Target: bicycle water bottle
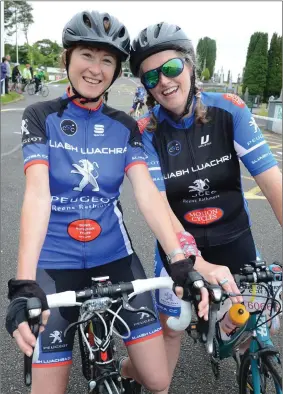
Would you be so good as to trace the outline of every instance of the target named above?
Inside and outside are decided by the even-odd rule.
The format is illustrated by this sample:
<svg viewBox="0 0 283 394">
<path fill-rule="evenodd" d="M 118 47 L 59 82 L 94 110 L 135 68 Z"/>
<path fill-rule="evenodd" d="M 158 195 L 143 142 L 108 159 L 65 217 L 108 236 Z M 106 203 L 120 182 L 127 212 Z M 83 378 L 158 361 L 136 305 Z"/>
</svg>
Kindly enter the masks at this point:
<svg viewBox="0 0 283 394">
<path fill-rule="evenodd" d="M 233 304 L 230 309 L 226 312 L 222 319 L 219 323 L 220 331 L 222 340 L 229 340 L 231 335 L 237 329 L 243 326 L 248 320 L 250 316 L 250 314 L 246 309 L 244 305 L 240 303 L 236 303 L 238 304 Z"/>
</svg>

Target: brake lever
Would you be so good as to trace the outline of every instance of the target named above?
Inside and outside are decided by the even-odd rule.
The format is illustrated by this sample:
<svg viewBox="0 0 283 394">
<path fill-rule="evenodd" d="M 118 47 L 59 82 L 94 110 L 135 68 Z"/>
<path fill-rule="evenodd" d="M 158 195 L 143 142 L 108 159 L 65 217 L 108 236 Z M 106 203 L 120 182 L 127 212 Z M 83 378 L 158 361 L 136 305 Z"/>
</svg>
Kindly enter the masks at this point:
<svg viewBox="0 0 283 394">
<path fill-rule="evenodd" d="M 137 313 L 142 312 L 150 314 L 150 315 L 156 319 L 157 317 L 155 313 L 150 309 L 146 307 L 142 307 L 138 309 L 137 309 L 133 307 L 129 304 L 127 292 L 122 294 L 123 308 L 126 310 L 133 313 Z"/>
<path fill-rule="evenodd" d="M 206 343 L 206 347 L 208 354 L 213 354 L 214 348 L 213 340 L 215 336 L 217 319 L 217 312 L 218 312 L 220 308 L 220 304 L 222 300 L 223 295 L 223 291 L 221 287 L 219 285 L 215 285 L 207 284 L 206 286 L 209 293 L 209 299 L 211 300 L 210 304 L 209 313 L 209 324 Z"/>
<path fill-rule="evenodd" d="M 36 339 L 37 339 L 39 333 L 39 329 L 41 324 L 41 310 L 42 306 L 41 301 L 37 298 L 34 297 L 27 300 L 27 313 L 28 323 L 32 332 Z M 30 385 L 31 387 L 32 379 L 32 362 L 33 354 L 29 357 L 26 355 L 24 355 L 24 377 L 25 385 L 29 387 Z"/>
</svg>

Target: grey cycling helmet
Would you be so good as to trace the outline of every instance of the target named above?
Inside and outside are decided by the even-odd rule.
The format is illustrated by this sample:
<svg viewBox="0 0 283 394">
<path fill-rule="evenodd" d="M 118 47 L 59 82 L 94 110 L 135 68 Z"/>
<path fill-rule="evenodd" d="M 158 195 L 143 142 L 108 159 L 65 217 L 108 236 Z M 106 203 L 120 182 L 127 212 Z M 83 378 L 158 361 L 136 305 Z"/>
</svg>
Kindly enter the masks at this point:
<svg viewBox="0 0 283 394">
<path fill-rule="evenodd" d="M 111 50 L 119 57 L 121 61 L 125 61 L 129 55 L 130 47 L 130 38 L 126 27 L 114 17 L 106 13 L 100 13 L 96 11 L 84 11 L 76 14 L 64 27 L 62 37 L 63 47 L 66 49 L 70 48 L 77 44 L 92 45 L 103 48 L 108 47 L 111 52 Z"/>
<path fill-rule="evenodd" d="M 129 55 L 130 47 L 130 38 L 126 27 L 114 17 L 107 13 L 100 13 L 96 11 L 84 11 L 76 14 L 64 27 L 62 35 L 62 39 L 63 47 L 67 50 L 65 60 L 67 74 L 74 93 L 72 97 L 65 99 L 57 116 L 62 116 L 64 110 L 69 101 L 79 98 L 85 100 L 81 103 L 96 102 L 103 96 L 104 92 L 98 97 L 88 98 L 84 97 L 74 86 L 69 76 L 69 69 L 71 53 L 68 49 L 74 48 L 77 45 L 93 46 L 97 48 L 105 48 L 117 56 L 118 60 L 115 72 L 110 85 L 107 89 L 112 85 L 119 75 L 121 71 L 121 62 L 125 61 Z"/>
<path fill-rule="evenodd" d="M 191 41 L 180 27 L 174 24 L 171 24 L 164 22 L 163 22 L 150 26 L 142 30 L 132 43 L 130 54 L 130 66 L 132 74 L 137 77 L 139 76 L 139 71 L 141 63 L 148 57 L 159 52 L 166 50 L 175 50 L 187 53 L 190 57 L 193 63 L 195 63 L 195 52 Z"/>
</svg>

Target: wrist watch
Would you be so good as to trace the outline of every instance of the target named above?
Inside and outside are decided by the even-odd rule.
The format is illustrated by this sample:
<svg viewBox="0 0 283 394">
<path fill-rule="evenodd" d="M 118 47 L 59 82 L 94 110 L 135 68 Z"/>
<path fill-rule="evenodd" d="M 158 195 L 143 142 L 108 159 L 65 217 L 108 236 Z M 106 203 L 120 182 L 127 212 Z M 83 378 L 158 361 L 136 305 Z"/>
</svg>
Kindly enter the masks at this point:
<svg viewBox="0 0 283 394">
<path fill-rule="evenodd" d="M 184 253 L 182 249 L 180 248 L 176 248 L 178 249 L 174 249 L 173 251 L 166 255 L 167 260 L 170 264 L 171 263 L 173 258 L 177 255 L 179 254 L 183 254 L 184 256 Z"/>
</svg>

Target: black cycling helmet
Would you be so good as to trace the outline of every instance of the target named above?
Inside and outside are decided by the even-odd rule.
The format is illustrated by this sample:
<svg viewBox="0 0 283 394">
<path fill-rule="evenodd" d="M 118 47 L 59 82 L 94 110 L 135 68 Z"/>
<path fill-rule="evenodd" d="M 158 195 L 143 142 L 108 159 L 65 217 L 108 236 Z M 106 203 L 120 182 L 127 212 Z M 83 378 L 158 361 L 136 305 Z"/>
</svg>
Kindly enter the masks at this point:
<svg viewBox="0 0 283 394">
<path fill-rule="evenodd" d="M 64 27 L 62 37 L 63 47 L 66 49 L 70 48 L 77 44 L 100 46 L 104 48 L 107 47 L 119 57 L 121 61 L 125 61 L 129 55 L 130 47 L 130 38 L 126 27 L 114 17 L 106 13 L 100 13 L 96 11 L 84 11 L 76 14 Z"/>
<path fill-rule="evenodd" d="M 131 71 L 134 76 L 138 77 L 141 63 L 148 57 L 159 52 L 166 50 L 175 50 L 187 53 L 191 58 L 194 64 L 195 62 L 195 54 L 192 42 L 186 35 L 181 28 L 173 24 L 169 24 L 165 22 L 162 22 L 158 24 L 152 25 L 141 31 L 132 43 L 130 54 L 130 65 Z"/>
<path fill-rule="evenodd" d="M 185 109 L 181 115 L 177 118 L 181 118 L 189 112 L 195 91 L 195 53 L 192 42 L 180 27 L 174 24 L 171 24 L 164 22 L 163 22 L 150 26 L 141 31 L 137 37 L 134 40 L 131 47 L 130 56 L 130 68 L 132 73 L 135 77 L 139 77 L 140 65 L 145 59 L 154 54 L 167 50 L 173 50 L 180 51 L 187 54 L 192 62 L 191 67 L 192 65 L 191 85 L 186 104 Z M 173 113 L 172 117 L 176 117 Z"/>
<path fill-rule="evenodd" d="M 130 38 L 126 27 L 114 17 L 106 13 L 100 13 L 96 11 L 84 11 L 76 14 L 64 27 L 62 35 L 62 39 L 63 47 L 67 50 L 76 46 L 79 45 L 93 46 L 97 48 L 106 48 L 115 55 L 117 56 L 118 60 L 116 69 L 110 85 L 107 89 L 112 85 L 121 72 L 121 62 L 125 61 L 129 55 L 130 47 Z M 70 52 L 66 51 L 66 70 L 72 89 L 75 94 L 64 101 L 58 115 L 61 116 L 68 102 L 77 98 L 84 99 L 83 103 L 92 102 L 96 102 L 103 96 L 104 92 L 99 96 L 94 98 L 87 98 L 80 94 L 74 87 L 69 77 Z"/>
</svg>

